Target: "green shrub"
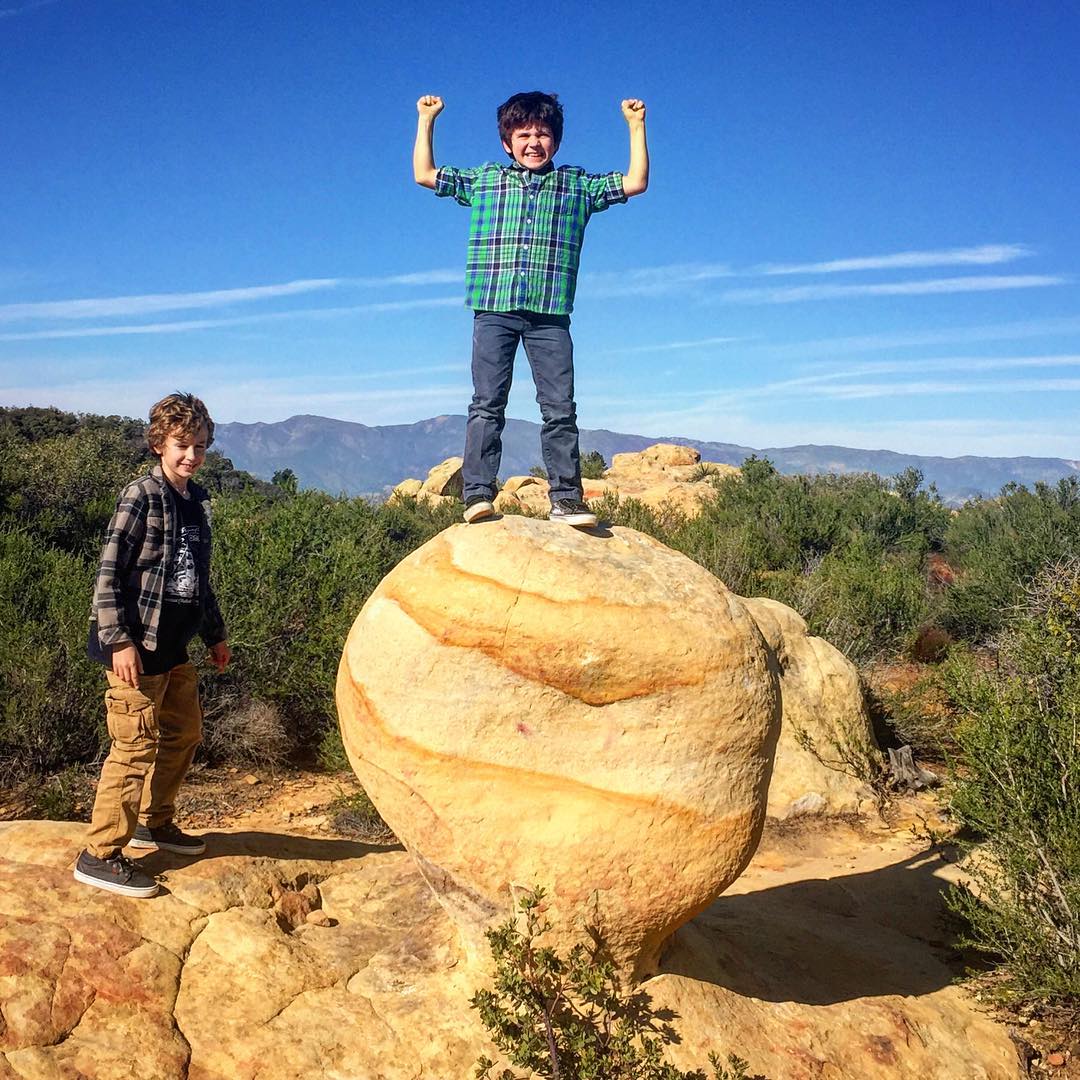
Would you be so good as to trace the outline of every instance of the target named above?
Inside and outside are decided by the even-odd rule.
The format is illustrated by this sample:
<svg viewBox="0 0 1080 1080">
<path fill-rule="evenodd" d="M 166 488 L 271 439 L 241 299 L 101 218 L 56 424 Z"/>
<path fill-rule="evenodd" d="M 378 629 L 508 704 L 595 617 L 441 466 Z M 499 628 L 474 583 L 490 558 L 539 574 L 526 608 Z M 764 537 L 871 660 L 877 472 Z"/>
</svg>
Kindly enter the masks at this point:
<svg viewBox="0 0 1080 1080">
<path fill-rule="evenodd" d="M 1017 994 L 1061 1001 L 1080 994 L 1080 560 L 1071 560 L 1046 568 L 1029 588 L 1023 609 L 1014 615 L 1003 636 L 998 670 L 982 671 L 969 656 L 946 671 L 949 691 L 962 716 L 956 731 L 958 751 L 951 801 L 954 812 L 980 838 L 969 863 L 972 887 L 953 891 L 950 905 L 966 919 L 969 943 L 1001 959 L 1008 989 Z"/>
<path fill-rule="evenodd" d="M 73 762 L 90 760 L 98 754 L 105 738 L 101 667 L 88 659 L 86 650 L 91 582 L 96 568 L 87 558 L 45 546 L 25 530 L 0 527 L 0 768 L 10 775 L 23 776 L 53 772 Z"/>
<path fill-rule="evenodd" d="M 535 888 L 518 900 L 525 927 L 520 930 L 513 919 L 486 933 L 494 962 L 494 989 L 476 991 L 470 1002 L 496 1045 L 512 1064 L 544 1077 L 569 1080 L 707 1080 L 704 1071 L 682 1072 L 664 1061 L 663 1045 L 677 1040 L 675 1032 L 662 1021 L 645 991 L 624 991 L 598 929 L 590 928 L 591 947 L 576 944 L 565 958 L 537 941 L 551 926 L 542 916 L 543 889 Z M 714 1080 L 747 1080 L 747 1063 L 732 1055 L 728 1058 L 730 1069 L 722 1067 L 716 1054 L 709 1054 Z M 475 1076 L 480 1080 L 491 1080 L 495 1062 L 485 1056 L 478 1060 Z M 499 1071 L 497 1080 L 521 1080 L 510 1068 Z"/>
<path fill-rule="evenodd" d="M 0 460 L 0 488 L 4 493 L 4 517 L 31 531 L 44 543 L 87 556 L 98 555 L 107 523 L 115 508 L 117 496 L 126 483 L 150 464 L 145 452 L 135 449 L 116 432 L 87 430 L 34 443 L 10 443 Z"/>
<path fill-rule="evenodd" d="M 208 712 L 226 708 L 231 701 L 246 700 L 274 704 L 284 721 L 289 738 L 302 749 L 314 754 L 325 732 L 337 724 L 333 696 L 339 658 L 351 624 L 373 589 L 398 561 L 436 533 L 455 513 L 456 505 L 433 512 L 413 504 L 391 504 L 375 507 L 363 500 L 334 498 L 315 491 L 304 491 L 290 498 L 269 498 L 250 492 L 215 500 L 214 588 L 226 619 L 234 660 L 223 676 L 211 679 L 206 692 Z"/>
<path fill-rule="evenodd" d="M 970 501 L 951 520 L 944 540 L 949 562 L 960 571 L 960 579 L 943 597 L 942 620 L 945 627 L 956 637 L 973 642 L 985 641 L 1004 625 L 1009 612 L 1022 598 L 1025 586 L 1046 566 L 1065 556 L 1080 555 L 1080 479 L 1068 476 L 1055 485 L 1036 484 L 1034 490 L 1013 484 L 1006 486 L 998 498 Z"/>
<path fill-rule="evenodd" d="M 601 479 L 607 468 L 607 464 L 599 451 L 591 450 L 581 455 L 580 462 L 580 474 L 583 479 Z"/>
<path fill-rule="evenodd" d="M 900 552 L 886 553 L 876 550 L 870 541 L 860 538 L 843 549 L 831 552 L 804 578 L 792 604 L 806 619 L 811 633 L 826 639 L 854 660 L 864 660 L 881 651 L 897 651 L 904 638 L 924 619 L 929 607 L 929 597 L 920 557 Z"/>
</svg>

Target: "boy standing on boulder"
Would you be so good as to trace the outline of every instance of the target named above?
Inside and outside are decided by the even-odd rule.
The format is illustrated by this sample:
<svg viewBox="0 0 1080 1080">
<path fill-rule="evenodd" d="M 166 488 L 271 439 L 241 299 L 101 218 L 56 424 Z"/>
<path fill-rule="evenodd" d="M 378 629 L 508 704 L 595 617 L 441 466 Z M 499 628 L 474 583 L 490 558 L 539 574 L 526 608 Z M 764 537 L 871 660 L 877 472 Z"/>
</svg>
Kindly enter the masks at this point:
<svg viewBox="0 0 1080 1080">
<path fill-rule="evenodd" d="M 210 551 L 209 496 L 192 478 L 204 461 L 215 427 L 201 399 L 176 392 L 152 407 L 146 441 L 160 463 L 123 490 L 108 528 L 94 589 L 88 650 L 91 658 L 105 664 L 108 683 L 105 700 L 111 748 L 101 773 L 85 850 L 78 857 L 73 875 L 79 882 L 131 897 L 151 897 L 158 892 L 157 882 L 121 853 L 125 845 L 195 855 L 206 850 L 203 839 L 183 833 L 173 822 L 176 795 L 201 739 L 202 721 L 197 672 L 188 658 L 187 645 L 196 634 L 203 639 L 218 670 L 223 670 L 230 658 L 223 621 L 209 581 Z"/>
<path fill-rule="evenodd" d="M 445 105 L 440 97 L 425 94 L 417 103 L 419 118 L 413 159 L 415 182 L 471 208 L 466 274 L 466 304 L 474 310 L 472 363 L 473 397 L 468 412 L 463 467 L 464 519 L 471 523 L 491 516 L 514 358 L 519 341 L 524 343 L 542 415 L 541 449 L 550 484 L 551 518 L 578 527 L 594 527 L 597 519 L 582 500 L 573 370 L 573 347 L 569 330 L 584 230 L 591 215 L 646 191 L 649 171 L 644 102 L 634 99 L 623 100 L 622 111 L 630 132 L 630 163 L 626 173 L 589 174 L 579 167 L 553 164 L 563 131 L 563 109 L 554 95 L 530 92 L 515 94 L 496 110 L 501 143 L 512 161 L 466 169 L 435 167 L 433 149 L 434 121 Z"/>
</svg>

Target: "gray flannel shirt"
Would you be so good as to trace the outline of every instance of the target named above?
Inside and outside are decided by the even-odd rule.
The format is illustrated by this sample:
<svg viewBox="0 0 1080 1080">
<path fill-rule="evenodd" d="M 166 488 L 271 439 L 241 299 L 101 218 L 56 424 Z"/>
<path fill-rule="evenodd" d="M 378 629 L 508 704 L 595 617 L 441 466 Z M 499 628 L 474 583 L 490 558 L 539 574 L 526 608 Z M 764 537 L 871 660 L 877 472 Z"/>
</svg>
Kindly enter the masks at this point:
<svg viewBox="0 0 1080 1080">
<path fill-rule="evenodd" d="M 178 526 L 164 475 L 159 464 L 150 473 L 131 482 L 121 493 L 106 533 L 92 599 L 91 620 L 97 623 L 99 641 L 103 647 L 134 642 L 151 652 L 156 649 L 168 569 L 175 556 Z M 210 505 L 208 491 L 191 481 L 188 489 L 200 504 L 205 523 L 198 569 L 203 622 L 198 634 L 209 647 L 226 639 L 225 625 L 209 582 L 210 551 Z"/>
</svg>

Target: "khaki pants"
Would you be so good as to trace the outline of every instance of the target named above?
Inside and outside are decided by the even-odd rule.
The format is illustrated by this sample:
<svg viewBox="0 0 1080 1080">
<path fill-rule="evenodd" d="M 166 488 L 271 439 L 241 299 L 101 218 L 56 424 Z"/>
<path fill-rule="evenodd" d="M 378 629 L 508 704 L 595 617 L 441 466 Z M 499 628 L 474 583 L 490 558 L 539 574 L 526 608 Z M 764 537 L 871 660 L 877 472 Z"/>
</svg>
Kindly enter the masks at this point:
<svg viewBox="0 0 1080 1080">
<path fill-rule="evenodd" d="M 170 821 L 174 816 L 176 794 L 189 768 L 202 735 L 202 714 L 198 692 L 198 676 L 192 663 L 184 663 L 161 675 L 139 675 L 139 690 L 130 687 L 111 672 L 107 672 L 109 687 L 105 695 L 108 731 L 113 743 L 101 771 L 86 848 L 90 854 L 101 859 L 111 857 L 131 839 L 138 822 L 152 828 Z"/>
</svg>

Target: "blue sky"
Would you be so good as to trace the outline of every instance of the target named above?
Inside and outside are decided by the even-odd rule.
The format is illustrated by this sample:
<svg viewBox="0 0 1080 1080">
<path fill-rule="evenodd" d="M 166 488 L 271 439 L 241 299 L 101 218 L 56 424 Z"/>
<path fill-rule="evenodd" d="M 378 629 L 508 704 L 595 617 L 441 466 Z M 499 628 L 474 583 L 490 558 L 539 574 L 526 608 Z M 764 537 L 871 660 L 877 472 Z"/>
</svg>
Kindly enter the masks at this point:
<svg viewBox="0 0 1080 1080">
<path fill-rule="evenodd" d="M 577 4 L 428 6 L 339 0 L 0 0 L 0 402 L 143 415 L 152 400 L 178 387 L 201 394 L 218 420 L 271 421 L 307 412 L 380 425 L 464 411 L 469 395 L 470 316 L 461 304 L 467 211 L 414 185 L 410 162 L 418 95 L 437 92 L 448 103 L 436 129 L 436 161 L 463 166 L 501 158 L 494 106 L 520 88 L 557 91 L 566 109 L 566 132 L 557 160 L 597 171 L 626 167 L 627 137 L 618 102 L 629 95 L 646 100 L 653 169 L 649 193 L 595 217 L 588 228 L 574 324 L 580 425 L 768 446 L 813 442 L 942 454 L 1029 454 L 1079 458 L 1080 400 L 1080 13 L 1066 1 L 854 3 Z M 531 379 L 521 358 L 509 414 L 536 419 Z"/>
</svg>

